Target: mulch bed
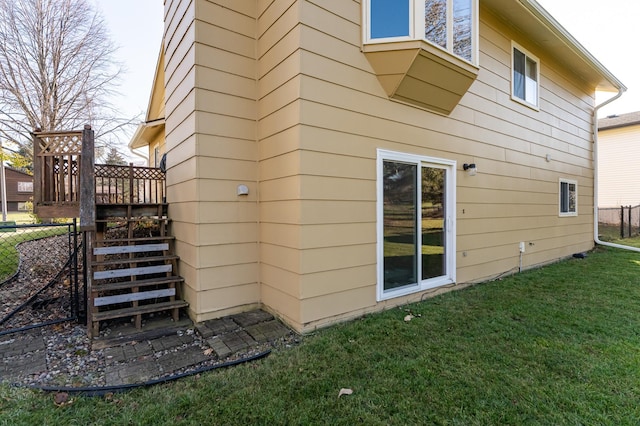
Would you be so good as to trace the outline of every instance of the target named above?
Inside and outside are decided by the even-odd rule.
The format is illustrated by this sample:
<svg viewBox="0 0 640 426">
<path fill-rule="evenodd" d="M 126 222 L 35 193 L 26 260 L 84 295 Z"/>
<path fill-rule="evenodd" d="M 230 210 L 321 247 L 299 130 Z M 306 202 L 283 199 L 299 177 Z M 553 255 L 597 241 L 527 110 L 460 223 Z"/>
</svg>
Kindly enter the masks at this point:
<svg viewBox="0 0 640 426">
<path fill-rule="evenodd" d="M 69 245 L 68 234 L 22 242 L 16 246 L 20 257 L 20 265 L 17 275 L 0 284 L 0 333 L 29 326 L 71 317 L 72 307 L 71 290 L 70 286 L 72 269 L 65 266 L 69 260 Z M 120 239 L 128 237 L 126 226 L 115 225 L 107 230 L 106 239 Z M 143 224 L 134 229 L 134 237 L 150 237 L 158 234 L 157 227 Z M 83 292 L 83 284 L 81 279 L 78 285 L 80 300 L 80 310 L 84 309 L 82 304 Z M 78 272 L 82 272 L 82 250 L 78 252 Z M 35 300 L 29 300 L 36 294 Z M 30 302 L 21 308 L 27 301 Z"/>
<path fill-rule="evenodd" d="M 70 278 L 70 268 L 65 266 L 69 260 L 69 245 L 68 234 L 23 242 L 17 245 L 20 258 L 19 272 L 12 278 L 0 284 L 0 332 L 65 318 L 71 315 Z"/>
</svg>

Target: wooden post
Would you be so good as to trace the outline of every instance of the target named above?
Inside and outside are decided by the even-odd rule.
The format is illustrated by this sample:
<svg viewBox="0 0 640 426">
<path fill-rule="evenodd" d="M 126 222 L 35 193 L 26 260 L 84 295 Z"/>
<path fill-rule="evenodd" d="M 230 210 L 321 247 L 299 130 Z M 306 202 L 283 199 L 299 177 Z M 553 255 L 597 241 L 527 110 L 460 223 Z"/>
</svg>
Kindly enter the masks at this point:
<svg viewBox="0 0 640 426">
<path fill-rule="evenodd" d="M 134 172 L 133 163 L 129 163 L 129 204 L 133 204 L 134 202 Z"/>
<path fill-rule="evenodd" d="M 84 264 L 85 299 L 86 305 L 86 319 L 87 333 L 90 338 L 100 333 L 99 332 L 99 328 L 94 328 L 93 316 L 95 312 L 94 305 L 94 298 L 92 290 L 93 282 L 93 265 L 94 257 L 93 253 L 94 235 L 95 235 L 93 231 L 84 231 L 83 236 Z"/>
<path fill-rule="evenodd" d="M 43 181 L 42 164 L 42 159 L 40 155 L 40 138 L 34 133 L 40 130 L 36 129 L 32 134 L 33 140 L 33 152 L 34 174 L 34 190 L 33 209 L 33 213 L 37 215 L 39 205 L 42 201 L 42 185 Z"/>
<path fill-rule="evenodd" d="M 81 179 L 80 180 L 80 231 L 95 231 L 95 222 L 96 218 L 95 205 L 95 180 L 94 157 L 94 132 L 89 125 L 85 125 L 82 134 L 82 153 L 79 159 L 80 163 L 79 167 Z"/>
<path fill-rule="evenodd" d="M 80 178 L 79 193 L 80 215 L 80 229 L 83 233 L 85 253 L 85 293 L 87 296 L 87 306 L 86 310 L 87 322 L 87 330 L 90 337 L 94 335 L 93 322 L 93 296 L 92 292 L 93 278 L 93 269 L 91 263 L 93 259 L 93 240 L 96 227 L 95 196 L 94 140 L 94 132 L 89 125 L 85 125 L 82 134 L 82 151 L 78 158 L 78 167 Z"/>
</svg>

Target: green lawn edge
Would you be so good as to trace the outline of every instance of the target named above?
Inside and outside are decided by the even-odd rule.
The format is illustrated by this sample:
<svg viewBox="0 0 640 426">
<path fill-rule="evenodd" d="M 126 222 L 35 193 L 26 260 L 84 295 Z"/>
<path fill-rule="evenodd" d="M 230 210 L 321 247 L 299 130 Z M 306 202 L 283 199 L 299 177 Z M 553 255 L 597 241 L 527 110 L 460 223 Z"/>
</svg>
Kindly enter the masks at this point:
<svg viewBox="0 0 640 426">
<path fill-rule="evenodd" d="M 600 247 L 588 254 L 586 259 L 569 259 L 553 265 L 441 295 L 418 303 L 367 316 L 306 335 L 299 346 L 278 349 L 264 360 L 106 398 L 74 397 L 72 403 L 63 407 L 54 406 L 52 394 L 0 385 L 0 424 L 138 424 L 142 425 L 213 424 L 368 424 L 441 424 L 445 425 L 530 424 L 639 424 L 640 412 L 640 253 Z M 341 388 L 351 388 L 354 394 L 338 397 Z M 408 312 L 414 316 L 411 321 L 403 321 Z"/>
</svg>

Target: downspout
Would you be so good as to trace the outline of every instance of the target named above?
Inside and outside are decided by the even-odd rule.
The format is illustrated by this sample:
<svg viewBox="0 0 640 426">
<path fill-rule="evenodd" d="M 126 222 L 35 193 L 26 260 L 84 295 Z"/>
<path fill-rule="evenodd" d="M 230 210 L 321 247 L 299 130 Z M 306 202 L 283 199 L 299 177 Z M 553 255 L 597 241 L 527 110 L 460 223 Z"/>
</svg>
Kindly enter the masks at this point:
<svg viewBox="0 0 640 426">
<path fill-rule="evenodd" d="M 134 148 L 129 147 L 129 149 L 130 153 L 139 157 L 142 158 L 147 166 L 150 166 L 148 158 L 142 154 L 139 153 L 134 150 Z"/>
<path fill-rule="evenodd" d="M 599 109 L 621 97 L 626 90 L 626 87 L 622 86 L 616 95 L 600 104 L 594 108 L 593 117 L 593 141 L 594 145 L 593 149 L 594 163 L 594 207 L 594 242 L 600 245 L 633 251 L 640 252 L 640 248 L 624 245 L 601 241 L 598 234 L 598 224 L 599 220 L 598 213 L 598 121 L 597 114 Z"/>
</svg>

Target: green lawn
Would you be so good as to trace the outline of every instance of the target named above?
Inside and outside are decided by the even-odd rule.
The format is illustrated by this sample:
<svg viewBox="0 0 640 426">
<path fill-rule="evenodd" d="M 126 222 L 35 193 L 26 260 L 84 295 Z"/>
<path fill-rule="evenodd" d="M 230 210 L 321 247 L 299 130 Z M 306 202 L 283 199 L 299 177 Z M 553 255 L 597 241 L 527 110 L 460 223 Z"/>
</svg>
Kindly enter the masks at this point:
<svg viewBox="0 0 640 426">
<path fill-rule="evenodd" d="M 526 424 L 555 425 L 637 425 L 640 420 L 640 254 L 601 247 L 583 259 L 573 259 L 533 271 L 432 298 L 421 303 L 390 310 L 326 329 L 305 337 L 301 346 L 274 352 L 265 360 L 107 398 L 75 398 L 71 405 L 56 408 L 51 394 L 0 386 L 0 425 L 67 424 L 213 425 L 254 424 L 406 425 L 427 424 L 466 425 Z M 337 398 L 340 388 L 351 388 L 354 394 Z M 402 320 L 409 311 L 415 316 L 409 323 Z"/>
<path fill-rule="evenodd" d="M 34 218 L 30 213 L 26 212 L 8 212 L 7 215 L 7 221 L 14 221 L 18 224 L 30 224 L 34 223 Z"/>
<path fill-rule="evenodd" d="M 0 232 L 0 283 L 14 275 L 17 270 L 19 263 L 19 255 L 16 248 L 19 243 L 63 234 L 69 232 L 68 228 L 63 225 L 58 227 L 30 228 L 14 228 L 18 230 L 14 232 Z"/>
</svg>

